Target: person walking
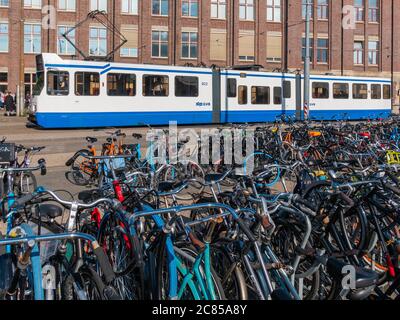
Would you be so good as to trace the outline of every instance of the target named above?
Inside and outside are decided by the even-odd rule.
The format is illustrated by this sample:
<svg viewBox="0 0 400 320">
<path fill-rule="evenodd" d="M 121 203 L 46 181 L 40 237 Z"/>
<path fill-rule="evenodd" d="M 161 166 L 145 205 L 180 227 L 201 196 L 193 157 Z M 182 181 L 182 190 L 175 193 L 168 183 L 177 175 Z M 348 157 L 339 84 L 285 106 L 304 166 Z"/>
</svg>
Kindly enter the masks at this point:
<svg viewBox="0 0 400 320">
<path fill-rule="evenodd" d="M 15 110 L 15 105 L 13 96 L 12 96 L 10 91 L 7 91 L 7 94 L 5 98 L 5 103 L 4 101 L 6 111 L 5 116 L 9 116 L 16 115 Z"/>
</svg>

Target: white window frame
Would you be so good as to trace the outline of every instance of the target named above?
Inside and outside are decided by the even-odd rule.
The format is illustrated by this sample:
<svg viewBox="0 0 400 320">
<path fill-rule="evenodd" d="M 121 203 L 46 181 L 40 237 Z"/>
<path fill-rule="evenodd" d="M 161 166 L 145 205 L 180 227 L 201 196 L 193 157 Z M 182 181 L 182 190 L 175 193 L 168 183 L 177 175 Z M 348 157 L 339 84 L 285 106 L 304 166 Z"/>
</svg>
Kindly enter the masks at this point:
<svg viewBox="0 0 400 320">
<path fill-rule="evenodd" d="M 254 21 L 255 11 L 255 0 L 239 0 L 239 20 L 246 21 Z M 245 16 L 241 16 L 241 8 L 244 8 Z M 250 10 L 252 10 L 252 17 L 250 17 Z"/>
<path fill-rule="evenodd" d="M 29 25 L 30 27 L 31 25 L 31 31 L 29 35 L 30 37 L 30 50 L 26 52 L 24 51 L 25 54 L 36 54 L 41 52 L 41 45 L 42 47 L 41 38 L 42 34 L 41 29 L 41 24 L 39 23 L 34 23 L 28 22 L 24 24 L 24 49 L 25 47 L 25 35 L 26 37 L 25 30 L 25 26 Z M 40 27 L 40 32 L 39 37 L 40 35 L 40 48 L 38 51 L 34 51 L 33 48 L 33 37 L 38 34 L 33 33 L 34 28 L 32 27 L 35 26 L 35 25 Z"/>
<path fill-rule="evenodd" d="M 354 65 L 364 65 L 364 57 L 365 45 L 365 41 L 357 40 L 355 40 L 353 45 L 354 49 L 353 60 Z M 361 49 L 357 48 L 357 50 L 355 46 L 356 43 L 360 43 L 362 44 L 362 48 Z M 361 59 L 361 63 L 360 61 Z"/>
<path fill-rule="evenodd" d="M 169 55 L 169 44 L 168 40 L 161 40 L 161 33 L 166 31 L 169 39 L 169 31 L 165 30 L 158 30 L 154 29 L 152 30 L 151 39 L 151 56 L 152 58 L 161 59 L 168 59 Z M 153 55 L 153 42 L 154 44 L 155 40 L 153 40 L 153 32 L 158 32 L 159 36 L 157 41 L 159 46 L 159 51 L 157 56 Z M 162 51 L 161 48 L 163 43 L 165 44 L 166 42 L 167 46 L 167 56 L 163 56 L 161 55 Z"/>
<path fill-rule="evenodd" d="M 200 1 L 198 0 L 182 0 L 181 5 L 181 13 L 182 17 L 189 18 L 198 18 L 199 14 L 199 5 Z M 189 13 L 188 15 L 184 15 L 183 12 L 183 5 L 184 1 L 185 3 L 187 2 L 189 6 Z M 196 15 L 193 15 L 193 12 L 191 10 L 192 6 L 191 4 L 193 3 L 197 3 L 197 10 Z"/>
<path fill-rule="evenodd" d="M 95 26 L 90 26 L 89 29 L 89 52 L 90 56 L 105 56 L 107 53 L 107 30 L 105 27 Z M 106 43 L 105 51 L 105 55 L 101 55 L 99 49 L 95 54 L 91 54 L 90 51 L 90 43 L 92 40 L 96 40 L 97 42 L 97 49 L 101 48 L 100 47 L 100 44 L 103 39 L 105 39 Z M 91 35 L 91 29 L 98 29 L 98 30 L 102 29 L 106 31 L 106 36 L 105 38 L 101 38 L 100 35 L 99 30 L 97 38 L 92 38 Z"/>
<path fill-rule="evenodd" d="M 40 0 L 24 0 L 24 8 L 33 9 L 41 9 L 42 7 L 42 1 Z M 38 2 L 38 4 L 35 3 Z"/>
<path fill-rule="evenodd" d="M 4 52 L 6 53 L 9 52 L 9 30 L 10 32 L 9 27 L 9 23 L 6 21 L 0 21 L 0 25 L 7 25 L 7 34 L 5 33 L 0 33 L 0 38 L 1 36 L 6 34 L 7 38 L 7 49 L 6 51 L 0 51 L 1 52 L 3 53 Z"/>
<path fill-rule="evenodd" d="M 65 28 L 67 32 L 67 30 L 73 28 L 73 26 L 69 25 L 57 25 L 57 51 L 59 55 L 68 55 L 66 56 L 75 55 L 76 53 L 76 49 L 73 47 L 72 48 L 73 52 L 68 51 L 68 49 L 65 53 L 61 53 L 60 50 L 60 40 L 65 40 L 66 42 L 66 48 L 72 46 L 59 32 L 60 27 L 61 28 Z M 76 30 L 74 30 L 74 35 L 71 39 L 71 33 L 68 34 L 70 40 L 72 40 L 75 45 L 76 35 Z"/>
<path fill-rule="evenodd" d="M 94 0 L 90 0 L 90 11 L 99 10 L 99 11 L 103 11 L 107 12 L 108 2 L 107 0 Z M 100 8 L 100 4 L 101 5 L 103 1 L 105 2 L 105 6 L 104 8 Z M 95 5 L 92 4 L 95 3 Z"/>
<path fill-rule="evenodd" d="M 369 40 L 368 43 L 368 65 L 373 66 L 378 66 L 379 62 L 379 55 L 380 41 L 376 40 Z M 376 48 L 372 49 L 370 48 L 370 44 L 372 43 L 376 43 Z M 372 63 L 370 62 L 371 58 L 372 57 L 375 63 Z"/>
<path fill-rule="evenodd" d="M 120 57 L 127 58 L 137 58 L 138 56 L 139 48 L 127 48 L 121 47 L 119 51 L 120 51 Z M 136 31 L 139 29 L 135 28 L 128 28 L 124 27 L 126 28 L 121 28 L 121 32 L 123 32 L 123 30 L 132 30 Z M 122 52 L 123 48 L 124 50 L 128 50 L 128 54 L 123 54 Z"/>
<path fill-rule="evenodd" d="M 199 36 L 198 31 L 182 31 L 181 40 L 181 58 L 186 60 L 196 60 L 198 59 L 199 49 L 199 43 L 198 38 Z M 190 48 L 193 43 L 191 37 L 192 34 L 196 34 L 196 38 L 197 40 L 195 43 L 197 48 L 196 53 L 197 51 L 197 55 L 196 57 L 192 57 Z M 183 54 L 183 45 L 184 43 L 188 45 L 188 52 L 189 56 L 188 57 L 184 57 Z M 183 41 L 183 34 L 186 33 L 188 34 L 188 41 Z"/>
<path fill-rule="evenodd" d="M 76 0 L 58 0 L 58 9 L 59 11 L 74 12 L 76 11 Z M 61 2 L 65 2 L 65 8 L 62 8 L 61 6 Z M 73 3 L 73 9 L 71 5 L 71 4 Z"/>
<path fill-rule="evenodd" d="M 8 8 L 10 3 L 10 0 L 6 0 L 8 4 L 7 5 L 1 4 L 3 3 L 1 2 L 5 0 L 2 0 L 0 2 L 0 7 L 4 8 Z"/>
<path fill-rule="evenodd" d="M 152 9 L 151 7 L 152 12 L 152 16 L 156 16 L 167 17 L 169 16 L 169 12 L 166 14 L 162 14 L 162 8 L 161 3 L 162 5 L 163 0 L 153 0 L 151 1 Z M 154 13 L 153 10 L 153 2 L 155 1 L 159 2 L 159 11 L 158 13 Z M 169 1 L 168 3 L 168 12 L 169 10 Z"/>
<path fill-rule="evenodd" d="M 211 14 L 211 19 L 215 19 L 226 20 L 227 1 L 225 0 L 211 0 L 211 9 L 210 16 Z M 212 8 L 215 7 L 217 11 L 217 15 L 215 16 L 213 16 L 213 12 Z"/>
<path fill-rule="evenodd" d="M 140 0 L 121 0 L 121 13 L 124 15 L 138 15 L 139 9 L 139 2 Z M 123 10 L 126 5 L 127 4 L 122 4 L 125 3 L 127 2 L 128 7 L 128 11 L 125 11 Z M 141 0 L 142 1 L 144 0 Z"/>
<path fill-rule="evenodd" d="M 281 22 L 282 20 L 281 1 L 282 0 L 267 0 L 267 21 L 270 22 Z M 270 14 L 272 17 L 272 19 L 269 19 Z M 278 11 L 279 11 L 279 15 L 275 13 Z M 271 12 L 271 14 L 268 13 Z"/>
</svg>

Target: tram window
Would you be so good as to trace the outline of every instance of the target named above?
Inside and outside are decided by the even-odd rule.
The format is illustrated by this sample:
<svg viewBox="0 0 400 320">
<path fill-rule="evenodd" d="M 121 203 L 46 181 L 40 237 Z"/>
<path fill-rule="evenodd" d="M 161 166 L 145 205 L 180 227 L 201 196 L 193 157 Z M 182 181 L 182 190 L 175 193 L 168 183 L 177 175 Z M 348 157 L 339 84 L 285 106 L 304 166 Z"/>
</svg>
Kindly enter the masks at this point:
<svg viewBox="0 0 400 320">
<path fill-rule="evenodd" d="M 227 79 L 227 97 L 232 98 L 236 97 L 237 95 L 237 80 L 235 79 L 229 78 L 231 79 Z"/>
<path fill-rule="evenodd" d="M 383 85 L 383 99 L 391 99 L 391 85 Z"/>
<path fill-rule="evenodd" d="M 367 99 L 368 97 L 368 88 L 367 84 L 353 84 L 353 99 Z"/>
<path fill-rule="evenodd" d="M 239 86 L 238 89 L 238 103 L 241 105 L 247 104 L 248 103 L 247 92 L 247 86 Z"/>
<path fill-rule="evenodd" d="M 75 94 L 79 96 L 98 96 L 100 92 L 100 78 L 99 73 L 89 72 L 76 72 L 75 75 Z"/>
<path fill-rule="evenodd" d="M 345 83 L 333 83 L 333 98 L 336 99 L 349 99 L 349 84 Z"/>
<path fill-rule="evenodd" d="M 313 82 L 312 85 L 312 97 L 315 99 L 329 99 L 329 83 L 321 82 Z"/>
<path fill-rule="evenodd" d="M 144 75 L 143 78 L 143 96 L 168 96 L 169 94 L 169 77 L 167 76 L 155 75 Z"/>
<path fill-rule="evenodd" d="M 280 87 L 274 87 L 274 104 L 281 104 L 282 102 L 282 88 Z"/>
<path fill-rule="evenodd" d="M 110 96 L 136 96 L 136 74 L 127 74 L 109 73 L 107 76 L 107 94 Z"/>
<path fill-rule="evenodd" d="M 379 84 L 372 84 L 371 87 L 371 99 L 380 99 L 382 98 L 381 89 L 381 85 Z"/>
<path fill-rule="evenodd" d="M 199 81 L 198 77 L 182 76 L 176 76 L 175 79 L 175 96 L 178 97 L 198 97 L 199 95 Z"/>
<path fill-rule="evenodd" d="M 52 96 L 57 95 L 68 95 L 69 93 L 69 73 L 65 71 L 50 71 L 48 72 L 47 73 L 47 94 Z"/>
<path fill-rule="evenodd" d="M 291 82 L 289 81 L 283 81 L 283 98 L 288 99 L 292 98 L 291 97 Z"/>
<path fill-rule="evenodd" d="M 251 93 L 251 103 L 254 104 L 270 104 L 270 89 L 269 87 L 259 86 L 252 86 Z"/>
</svg>

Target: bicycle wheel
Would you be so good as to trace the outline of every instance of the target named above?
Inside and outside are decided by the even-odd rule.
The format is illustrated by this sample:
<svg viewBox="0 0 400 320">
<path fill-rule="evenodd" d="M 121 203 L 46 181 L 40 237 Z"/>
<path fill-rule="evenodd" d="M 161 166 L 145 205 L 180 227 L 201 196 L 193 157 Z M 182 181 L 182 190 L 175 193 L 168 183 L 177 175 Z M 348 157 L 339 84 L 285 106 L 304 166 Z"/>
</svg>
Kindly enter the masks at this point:
<svg viewBox="0 0 400 320">
<path fill-rule="evenodd" d="M 141 248 L 138 237 L 130 234 L 126 223 L 110 215 L 104 217 L 99 232 L 98 240 L 101 247 L 105 250 L 107 255 L 116 275 L 116 278 L 113 284 L 123 299 L 130 300 L 137 300 L 143 298 L 144 282 L 144 271 L 141 266 Z"/>
</svg>

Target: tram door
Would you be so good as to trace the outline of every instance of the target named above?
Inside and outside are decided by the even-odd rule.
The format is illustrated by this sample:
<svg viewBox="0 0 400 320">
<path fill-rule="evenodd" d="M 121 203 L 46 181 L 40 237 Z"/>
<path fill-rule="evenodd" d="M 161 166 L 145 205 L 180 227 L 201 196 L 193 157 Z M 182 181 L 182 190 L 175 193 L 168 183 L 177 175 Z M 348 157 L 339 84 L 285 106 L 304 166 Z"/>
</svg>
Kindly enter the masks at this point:
<svg viewBox="0 0 400 320">
<path fill-rule="evenodd" d="M 214 68 L 212 74 L 212 123 L 220 123 L 221 121 L 221 73 L 219 68 Z"/>
</svg>

